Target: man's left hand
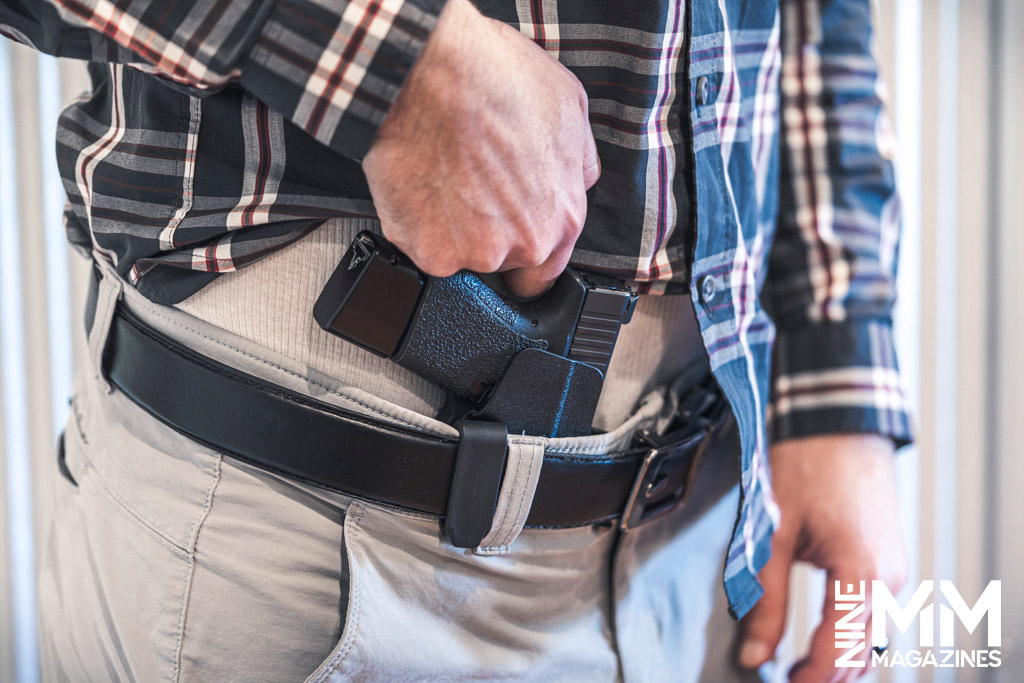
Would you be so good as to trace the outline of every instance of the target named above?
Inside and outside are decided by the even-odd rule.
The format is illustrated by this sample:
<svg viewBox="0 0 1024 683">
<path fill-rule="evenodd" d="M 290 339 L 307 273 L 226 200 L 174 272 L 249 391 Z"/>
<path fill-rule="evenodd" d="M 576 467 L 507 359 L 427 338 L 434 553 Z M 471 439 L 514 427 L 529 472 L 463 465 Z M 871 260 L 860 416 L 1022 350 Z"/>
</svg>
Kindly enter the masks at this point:
<svg viewBox="0 0 1024 683">
<path fill-rule="evenodd" d="M 904 583 L 906 570 L 905 550 L 898 515 L 894 477 L 892 441 L 882 436 L 861 434 L 820 436 L 779 442 L 770 451 L 773 487 L 782 515 L 781 525 L 772 538 L 773 554 L 759 576 L 766 593 L 741 623 L 740 665 L 754 669 L 772 657 L 785 629 L 790 571 L 794 561 L 804 561 L 827 571 L 826 595 L 822 611 L 822 621 L 812 637 L 809 653 L 792 668 L 789 679 L 795 683 L 850 682 L 869 669 L 836 667 L 835 622 L 840 615 L 835 611 L 834 581 L 856 584 L 864 580 L 870 597 L 871 580 L 882 579 L 894 595 Z M 870 613 L 865 613 L 862 618 L 870 638 Z M 866 659 L 871 649 L 867 646 L 861 656 Z"/>
</svg>

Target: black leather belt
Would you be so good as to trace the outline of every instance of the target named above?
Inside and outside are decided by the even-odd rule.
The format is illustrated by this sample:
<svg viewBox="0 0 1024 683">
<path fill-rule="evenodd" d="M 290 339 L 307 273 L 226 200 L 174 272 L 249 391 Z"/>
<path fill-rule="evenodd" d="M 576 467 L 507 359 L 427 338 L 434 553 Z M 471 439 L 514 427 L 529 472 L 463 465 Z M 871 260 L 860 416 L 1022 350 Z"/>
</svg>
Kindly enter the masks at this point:
<svg viewBox="0 0 1024 683">
<path fill-rule="evenodd" d="M 443 516 L 449 497 L 459 441 L 390 424 L 327 404 L 241 372 L 200 355 L 154 330 L 120 307 L 111 325 L 104 364 L 107 379 L 152 416 L 188 437 L 231 457 L 350 495 Z M 534 527 L 572 527 L 618 519 L 626 529 L 675 507 L 685 498 L 695 462 L 706 454 L 725 457 L 735 442 L 723 437 L 731 420 L 724 400 L 711 378 L 684 394 L 675 427 L 665 436 L 640 435 L 627 450 L 595 457 L 547 452 L 526 525 Z"/>
</svg>

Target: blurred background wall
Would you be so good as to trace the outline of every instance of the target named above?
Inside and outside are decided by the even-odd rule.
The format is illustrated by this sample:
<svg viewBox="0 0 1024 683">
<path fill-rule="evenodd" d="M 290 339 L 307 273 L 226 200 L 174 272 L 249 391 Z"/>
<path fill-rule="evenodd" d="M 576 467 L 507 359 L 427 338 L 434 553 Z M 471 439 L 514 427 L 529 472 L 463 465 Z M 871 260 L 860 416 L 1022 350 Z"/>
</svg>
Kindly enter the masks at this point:
<svg viewBox="0 0 1024 683">
<path fill-rule="evenodd" d="M 90 87 L 83 63 L 61 62 L 0 38 L 0 630 L 0 681 L 37 682 L 34 566 L 37 550 L 42 546 L 49 523 L 51 471 L 56 467 L 53 445 L 68 416 L 72 369 L 76 359 L 85 360 L 83 318 L 87 262 L 68 248 L 61 219 L 66 198 L 56 168 L 54 139 L 57 117 L 65 104 Z"/>
<path fill-rule="evenodd" d="M 897 331 L 906 386 L 917 408 L 919 441 L 898 456 L 903 518 L 912 557 L 911 590 L 922 579 L 951 578 L 970 604 L 991 579 L 1003 579 L 1003 666 L 998 669 L 895 669 L 881 672 L 877 680 L 901 683 L 963 681 L 1020 681 L 1024 666 L 1024 546 L 1024 511 L 1024 452 L 1019 435 L 1024 423 L 1024 262 L 1024 138 L 1018 118 L 1024 116 L 1024 2 L 1020 0 L 877 0 L 877 51 L 891 90 L 904 215 Z M 82 63 L 61 63 L 0 39 L 0 489 L 0 681 L 38 681 L 34 570 L 36 551 L 45 542 L 50 496 L 47 490 L 55 440 L 67 416 L 73 365 L 83 355 L 82 317 L 86 263 L 66 247 L 61 220 L 64 197 L 54 162 L 54 127 L 62 105 L 89 87 Z M 818 572 L 798 571 L 794 577 L 794 602 L 783 656 L 801 651 L 817 619 L 825 590 Z M 915 648 L 915 633 L 893 647 Z M 959 648 L 978 647 L 959 639 Z"/>
</svg>

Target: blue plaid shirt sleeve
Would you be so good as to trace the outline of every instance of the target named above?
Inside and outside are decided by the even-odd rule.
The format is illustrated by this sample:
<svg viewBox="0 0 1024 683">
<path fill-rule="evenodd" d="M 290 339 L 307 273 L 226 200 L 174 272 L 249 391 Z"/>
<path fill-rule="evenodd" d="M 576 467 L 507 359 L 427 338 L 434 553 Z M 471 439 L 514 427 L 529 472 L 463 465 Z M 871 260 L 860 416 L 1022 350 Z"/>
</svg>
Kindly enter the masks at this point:
<svg viewBox="0 0 1024 683">
<path fill-rule="evenodd" d="M 136 69 L 155 74 L 176 87 L 201 96 L 238 82 L 256 97 L 283 114 L 317 140 L 358 161 L 364 156 L 435 25 L 446 0 L 340 0 L 328 3 L 312 0 L 147 0 L 117 5 L 99 0 L 50 0 L 46 3 L 5 3 L 0 9 L 0 34 L 57 56 L 126 64 Z"/>
<path fill-rule="evenodd" d="M 894 178 L 892 137 L 884 114 L 884 90 L 871 49 L 871 10 L 869 0 L 783 0 L 782 5 L 782 47 L 779 218 L 764 297 L 778 329 L 773 355 L 770 431 L 773 441 L 819 434 L 861 432 L 885 434 L 901 445 L 911 441 L 910 421 L 896 361 L 891 321 L 900 225 L 899 201 Z"/>
</svg>

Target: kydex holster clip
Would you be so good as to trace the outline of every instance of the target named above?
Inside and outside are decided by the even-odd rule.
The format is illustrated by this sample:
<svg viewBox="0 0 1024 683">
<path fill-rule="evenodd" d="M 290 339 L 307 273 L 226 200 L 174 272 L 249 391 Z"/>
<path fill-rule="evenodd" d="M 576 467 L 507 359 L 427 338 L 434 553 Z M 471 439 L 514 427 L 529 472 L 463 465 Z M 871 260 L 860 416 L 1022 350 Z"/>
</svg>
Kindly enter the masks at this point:
<svg viewBox="0 0 1024 683">
<path fill-rule="evenodd" d="M 390 243 L 370 232 L 359 233 L 314 305 L 314 319 L 324 329 L 381 356 L 386 357 L 445 389 L 449 399 L 440 419 L 454 423 L 466 417 L 504 422 L 509 432 L 556 437 L 589 434 L 607 367 L 621 326 L 630 320 L 637 298 L 624 283 L 608 277 L 567 269 L 544 296 L 524 302 L 498 292 L 500 278 L 463 271 L 442 279 L 426 275 Z"/>
</svg>

